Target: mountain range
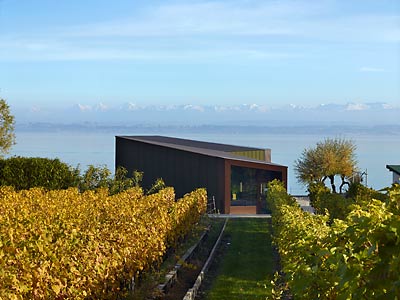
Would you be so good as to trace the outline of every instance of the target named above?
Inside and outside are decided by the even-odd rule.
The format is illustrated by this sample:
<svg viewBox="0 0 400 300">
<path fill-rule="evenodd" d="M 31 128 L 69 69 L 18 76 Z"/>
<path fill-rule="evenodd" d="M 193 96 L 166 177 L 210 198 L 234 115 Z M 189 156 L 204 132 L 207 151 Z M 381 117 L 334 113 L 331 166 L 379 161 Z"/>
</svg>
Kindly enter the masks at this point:
<svg viewBox="0 0 400 300">
<path fill-rule="evenodd" d="M 178 125 L 197 126 L 201 125 L 236 126 L 316 126 L 320 125 L 327 126 L 333 125 L 362 126 L 400 125 L 400 106 L 381 102 L 369 103 L 323 104 L 315 106 L 304 106 L 292 104 L 279 107 L 273 107 L 266 105 L 255 104 L 227 105 L 205 105 L 193 104 L 171 105 L 146 105 L 133 103 L 115 104 L 109 104 L 99 103 L 95 105 L 76 104 L 69 107 L 61 108 L 22 107 L 12 109 L 18 125 L 25 126 L 36 123 L 59 124 L 98 124 L 104 126 L 159 126 Z"/>
</svg>

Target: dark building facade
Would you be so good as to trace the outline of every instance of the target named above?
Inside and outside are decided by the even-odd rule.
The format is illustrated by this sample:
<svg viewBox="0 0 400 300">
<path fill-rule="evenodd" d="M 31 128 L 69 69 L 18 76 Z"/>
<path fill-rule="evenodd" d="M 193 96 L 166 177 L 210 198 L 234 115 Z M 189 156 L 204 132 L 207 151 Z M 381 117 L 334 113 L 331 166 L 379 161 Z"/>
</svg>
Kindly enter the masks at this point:
<svg viewBox="0 0 400 300">
<path fill-rule="evenodd" d="M 129 171 L 136 170 L 144 172 L 142 184 L 144 188 L 150 188 L 157 178 L 162 178 L 167 186 L 173 186 L 178 198 L 197 188 L 206 188 L 209 198 L 214 197 L 217 209 L 222 213 L 229 214 L 239 207 L 254 207 L 254 212 L 261 213 L 264 205 L 263 196 L 268 182 L 277 178 L 287 184 L 287 167 L 271 163 L 271 153 L 269 149 L 263 149 L 205 142 L 161 136 L 116 136 L 116 167 L 123 166 Z"/>
</svg>

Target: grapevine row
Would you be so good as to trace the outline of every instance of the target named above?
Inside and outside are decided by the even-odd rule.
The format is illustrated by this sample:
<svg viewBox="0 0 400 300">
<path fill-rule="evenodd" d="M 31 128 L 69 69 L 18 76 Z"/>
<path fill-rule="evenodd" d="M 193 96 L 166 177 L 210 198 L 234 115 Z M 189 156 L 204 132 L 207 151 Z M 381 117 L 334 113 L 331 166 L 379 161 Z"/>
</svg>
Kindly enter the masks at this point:
<svg viewBox="0 0 400 300">
<path fill-rule="evenodd" d="M 384 202 L 372 198 L 363 205 L 354 205 L 344 220 L 335 219 L 331 223 L 329 215 L 313 215 L 302 210 L 291 196 L 287 194 L 283 186 L 279 182 L 274 182 L 269 185 L 268 202 L 272 209 L 274 240 L 280 255 L 283 273 L 290 290 L 296 299 L 394 299 L 400 295 L 400 186 L 396 186 L 388 191 L 388 200 Z"/>
<path fill-rule="evenodd" d="M 17 192 L 10 188 L 4 186 L 0 191 L 0 299 L 115 299 L 127 292 L 128 283 L 139 274 L 157 264 L 161 261 L 168 247 L 172 246 L 187 233 L 205 211 L 207 199 L 205 189 L 199 189 L 176 201 L 173 188 L 167 188 L 153 195 L 145 196 L 140 188 L 133 188 L 110 197 L 106 189 L 81 193 L 76 189 L 46 191 L 40 188 Z"/>
</svg>

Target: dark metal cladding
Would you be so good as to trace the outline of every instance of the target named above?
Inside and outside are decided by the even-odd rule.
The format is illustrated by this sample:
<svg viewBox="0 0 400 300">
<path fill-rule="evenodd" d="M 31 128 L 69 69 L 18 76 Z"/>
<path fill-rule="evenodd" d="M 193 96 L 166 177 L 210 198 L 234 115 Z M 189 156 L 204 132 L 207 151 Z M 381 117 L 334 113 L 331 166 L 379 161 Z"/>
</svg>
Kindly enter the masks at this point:
<svg viewBox="0 0 400 300">
<path fill-rule="evenodd" d="M 178 197 L 190 192 L 197 188 L 207 188 L 208 198 L 215 197 L 217 209 L 222 213 L 229 213 L 231 197 L 231 166 L 238 166 L 269 171 L 268 180 L 276 178 L 286 182 L 287 176 L 287 167 L 243 156 L 232 154 L 232 152 L 240 152 L 260 150 L 265 150 L 254 148 L 204 142 L 158 136 L 116 136 L 116 167 L 123 166 L 130 172 L 136 170 L 144 172 L 142 185 L 146 189 L 150 188 L 157 178 L 162 178 L 167 186 L 173 186 Z"/>
</svg>

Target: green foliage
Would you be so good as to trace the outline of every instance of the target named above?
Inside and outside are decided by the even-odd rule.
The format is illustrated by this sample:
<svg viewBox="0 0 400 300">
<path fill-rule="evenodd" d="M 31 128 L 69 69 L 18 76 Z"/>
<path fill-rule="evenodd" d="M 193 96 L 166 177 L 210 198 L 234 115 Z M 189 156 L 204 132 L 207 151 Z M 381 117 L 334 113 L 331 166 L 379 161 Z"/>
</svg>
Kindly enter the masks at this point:
<svg viewBox="0 0 400 300">
<path fill-rule="evenodd" d="M 336 187 L 334 181 L 335 176 L 338 175 L 342 178 L 341 191 L 344 185 L 350 183 L 345 179 L 352 176 L 356 170 L 356 164 L 357 164 L 354 153 L 356 148 L 353 142 L 342 139 L 327 139 L 322 142 L 318 142 L 315 148 L 305 149 L 302 153 L 300 158 L 296 160 L 294 168 L 299 182 L 309 185 L 315 183 L 324 182 L 328 177 L 331 182 L 332 191 L 336 193 Z"/>
<path fill-rule="evenodd" d="M 344 220 L 351 211 L 353 205 L 357 204 L 360 205 L 366 205 L 371 199 L 375 199 L 383 201 L 387 200 L 388 196 L 385 194 L 364 186 L 359 183 L 352 183 L 347 194 L 339 194 L 331 193 L 330 190 L 321 183 L 312 183 L 309 187 L 309 192 L 310 202 L 314 209 L 315 213 L 320 214 L 329 214 L 331 223 L 335 219 L 339 219 Z"/>
<path fill-rule="evenodd" d="M 351 141 L 343 139 L 339 139 L 327 139 L 323 142 L 317 143 L 317 150 L 320 151 L 325 159 L 324 160 L 323 168 L 326 176 L 336 175 L 336 174 L 349 177 L 353 174 L 356 168 L 356 161 L 354 151 L 355 153 L 356 148 L 355 144 Z"/>
<path fill-rule="evenodd" d="M 133 171 L 132 177 L 128 177 L 128 171 L 123 167 L 119 166 L 117 168 L 113 179 L 110 180 L 108 185 L 110 194 L 116 194 L 123 191 L 133 187 L 139 187 L 143 177 L 143 172 L 136 171 L 138 170 Z"/>
<path fill-rule="evenodd" d="M 352 183 L 349 187 L 349 189 L 346 195 L 346 197 L 356 199 L 356 202 L 359 203 L 368 202 L 370 198 L 377 199 L 382 201 L 386 201 L 388 199 L 388 195 L 384 193 L 375 190 L 371 188 L 369 188 L 365 186 L 360 183 Z"/>
<path fill-rule="evenodd" d="M 105 166 L 100 166 L 96 167 L 92 165 L 89 165 L 87 169 L 81 177 L 81 180 L 79 186 L 80 191 L 93 190 L 100 188 L 103 188 L 108 187 L 109 182 L 111 173 L 109 169 Z"/>
<path fill-rule="evenodd" d="M 149 195 L 156 193 L 161 190 L 165 188 L 166 186 L 164 182 L 161 178 L 158 178 L 150 188 L 147 192 L 148 196 Z"/>
<path fill-rule="evenodd" d="M 279 180 L 275 179 L 274 180 L 269 182 L 267 185 L 267 198 L 266 198 L 268 205 L 273 213 L 278 211 L 279 207 L 283 205 L 288 205 L 293 206 L 297 205 L 295 198 L 289 195 L 286 190 L 282 183 Z"/>
<path fill-rule="evenodd" d="M 299 182 L 306 184 L 321 182 L 325 175 L 323 168 L 323 162 L 324 158 L 322 155 L 321 151 L 317 151 L 320 149 L 315 149 L 309 148 L 311 149 L 304 149 L 299 159 L 295 161 L 294 169 L 296 173 L 296 176 Z"/>
<path fill-rule="evenodd" d="M 107 188 L 111 195 L 119 193 L 133 187 L 139 187 L 143 177 L 143 173 L 135 170 L 133 172 L 131 177 L 128 177 L 128 172 L 123 166 L 118 166 L 113 177 L 111 171 L 105 166 L 97 166 L 89 165 L 87 169 L 81 177 L 80 175 L 80 180 L 78 186 L 81 192 L 89 190 L 94 190 L 102 188 Z M 161 188 L 156 191 L 159 191 L 163 188 Z"/>
<path fill-rule="evenodd" d="M 332 252 L 332 257 L 338 257 L 337 262 L 338 267 L 337 272 L 341 279 L 338 285 L 339 294 L 342 300 L 348 298 L 357 299 L 367 298 L 384 299 L 394 299 L 400 295 L 400 255 L 399 251 L 400 245 L 400 215 L 397 215 L 392 205 L 400 201 L 400 197 L 390 197 L 386 203 L 372 198 L 369 203 L 363 206 L 355 206 L 348 216 L 345 221 L 346 228 L 335 236 L 334 244 L 338 246 Z M 338 227 L 338 223 L 340 222 L 335 222 L 334 226 Z"/>
<path fill-rule="evenodd" d="M 394 185 L 390 188 L 388 188 L 386 189 L 387 197 L 386 201 L 387 205 L 389 208 L 393 213 L 394 214 L 400 216 L 400 184 L 392 184 Z"/>
<path fill-rule="evenodd" d="M 123 166 L 118 166 L 113 177 L 111 171 L 105 166 L 97 166 L 89 165 L 87 169 L 81 177 L 80 175 L 80 181 L 78 187 L 81 192 L 89 190 L 95 190 L 101 188 L 108 188 L 110 195 L 116 194 L 131 188 L 134 187 L 139 187 L 143 177 L 143 173 L 135 170 L 132 174 L 132 177 L 128 177 L 128 172 Z M 164 186 L 156 191 L 157 192 L 165 188 L 165 184 Z"/>
<path fill-rule="evenodd" d="M 330 217 L 330 223 L 335 219 L 339 219 L 344 220 L 352 209 L 352 205 L 356 203 L 355 199 L 351 198 L 347 198 L 340 194 L 328 193 L 320 196 L 318 202 L 315 202 L 313 208 L 314 206 L 315 213 L 320 214 L 324 214 L 328 213 Z"/>
<path fill-rule="evenodd" d="M 15 125 L 14 117 L 15 116 L 11 115 L 9 107 L 5 100 L 1 99 L 0 100 L 0 155 L 3 154 L 8 153 L 9 150 L 15 143 L 14 125 Z"/>
<path fill-rule="evenodd" d="M 315 183 L 311 183 L 308 188 L 310 201 L 311 206 L 315 207 L 314 208 L 314 209 L 318 209 L 318 205 L 322 196 L 330 193 L 330 190 L 321 182 L 313 182 Z"/>
<path fill-rule="evenodd" d="M 36 158 L 14 157 L 0 161 L 0 184 L 3 186 L 12 186 L 18 190 L 28 189 L 34 187 L 43 187 L 47 189 L 65 189 L 69 187 L 76 186 L 79 180 L 79 170 L 71 168 L 71 167 L 57 159 Z"/>
<path fill-rule="evenodd" d="M 271 204 L 274 209 L 272 215 L 274 234 L 274 241 L 278 248 L 281 259 L 283 273 L 290 289 L 296 299 L 396 299 L 400 294 L 400 184 L 387 190 L 387 196 L 385 202 L 371 198 L 366 199 L 360 204 L 354 204 L 347 215 L 343 220 L 335 219 L 329 223 L 329 215 L 315 215 L 302 211 L 297 204 L 291 205 L 287 195 L 282 194 L 283 185 L 274 183 L 269 186 L 268 201 L 276 204 Z"/>
<path fill-rule="evenodd" d="M 73 168 L 57 159 L 16 157 L 12 157 L 4 160 L 0 160 L 0 185 L 5 186 L 11 186 L 18 190 L 29 189 L 35 187 L 42 187 L 50 190 L 61 189 L 66 189 L 70 187 L 78 187 L 81 192 L 103 188 L 107 188 L 111 195 L 115 194 L 133 187 L 139 187 L 144 173 L 135 170 L 129 178 L 128 171 L 122 167 L 118 167 L 114 176 L 112 176 L 111 172 L 106 166 L 96 166 L 90 165 L 85 172 L 81 175 L 79 168 Z M 165 185 L 159 187 L 155 192 L 161 190 Z"/>
<path fill-rule="evenodd" d="M 309 193 L 310 203 L 313 208 L 316 214 L 328 214 L 330 218 L 330 222 L 337 218 L 340 219 L 344 219 L 350 211 L 350 206 L 356 202 L 351 198 L 346 198 L 341 194 L 331 193 L 329 189 L 322 183 L 318 182 L 319 183 L 311 183 L 309 187 Z"/>
<path fill-rule="evenodd" d="M 276 181 L 269 184 L 267 199 L 268 202 L 272 203 L 272 220 L 274 237 L 274 241 L 279 251 L 282 266 L 282 270 L 286 275 L 286 279 L 293 295 L 298 299 L 319 299 L 323 290 L 328 292 L 332 282 L 332 278 L 321 278 L 323 273 L 320 267 L 323 264 L 316 261 L 316 255 L 321 247 L 325 246 L 329 230 L 327 223 L 329 217 L 320 215 L 315 216 L 303 211 L 290 195 L 287 194 L 282 183 Z M 309 265 L 316 263 L 319 268 L 314 268 L 314 273 Z"/>
</svg>

